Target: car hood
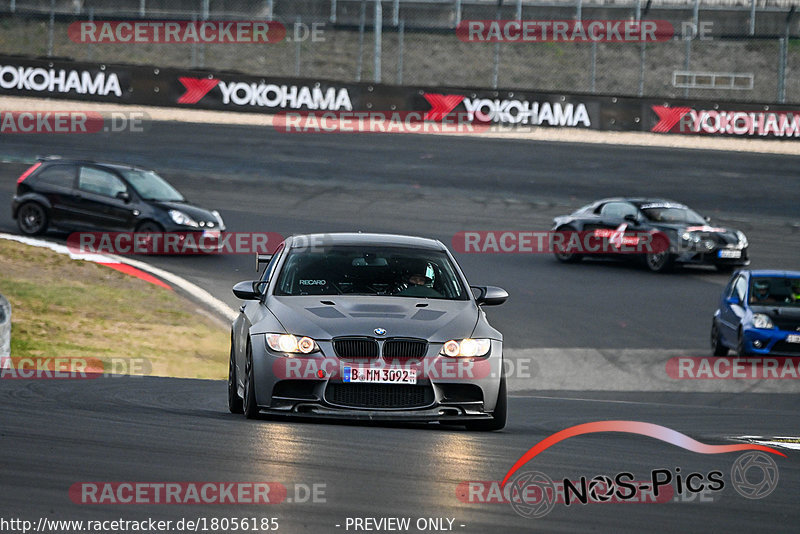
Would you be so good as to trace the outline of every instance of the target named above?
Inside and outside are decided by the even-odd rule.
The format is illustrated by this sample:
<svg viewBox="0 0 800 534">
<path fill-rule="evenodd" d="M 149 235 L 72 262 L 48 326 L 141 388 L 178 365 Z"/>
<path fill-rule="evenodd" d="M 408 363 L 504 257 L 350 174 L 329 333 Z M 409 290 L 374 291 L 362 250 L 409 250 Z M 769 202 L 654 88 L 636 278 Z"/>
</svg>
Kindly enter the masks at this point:
<svg viewBox="0 0 800 534">
<path fill-rule="evenodd" d="M 340 336 L 363 336 L 376 337 L 375 328 L 381 328 L 387 331 L 382 337 L 410 337 L 426 339 L 435 343 L 471 336 L 481 314 L 475 302 L 398 297 L 362 296 L 318 296 L 270 297 L 268 304 L 270 310 L 289 333 L 325 340 Z"/>
<path fill-rule="evenodd" d="M 670 231 L 675 232 L 679 235 L 688 232 L 700 234 L 701 238 L 705 239 L 709 239 L 720 244 L 737 244 L 739 240 L 736 229 L 734 229 L 712 225 L 705 225 L 682 223 L 663 223 L 648 221 L 648 224 L 654 228 L 663 231 Z"/>
</svg>

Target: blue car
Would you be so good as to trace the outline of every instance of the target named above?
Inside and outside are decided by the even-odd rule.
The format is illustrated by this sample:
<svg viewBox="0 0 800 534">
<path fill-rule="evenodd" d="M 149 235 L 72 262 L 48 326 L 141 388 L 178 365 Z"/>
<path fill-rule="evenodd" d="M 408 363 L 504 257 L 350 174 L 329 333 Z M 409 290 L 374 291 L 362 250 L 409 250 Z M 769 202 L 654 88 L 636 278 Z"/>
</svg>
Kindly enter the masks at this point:
<svg viewBox="0 0 800 534">
<path fill-rule="evenodd" d="M 739 356 L 754 355 L 800 356 L 800 271 L 752 270 L 739 270 L 733 274 L 722 295 L 718 309 L 714 315 L 711 332 L 711 344 L 714 356 L 725 356 L 731 350 L 736 350 Z"/>
</svg>

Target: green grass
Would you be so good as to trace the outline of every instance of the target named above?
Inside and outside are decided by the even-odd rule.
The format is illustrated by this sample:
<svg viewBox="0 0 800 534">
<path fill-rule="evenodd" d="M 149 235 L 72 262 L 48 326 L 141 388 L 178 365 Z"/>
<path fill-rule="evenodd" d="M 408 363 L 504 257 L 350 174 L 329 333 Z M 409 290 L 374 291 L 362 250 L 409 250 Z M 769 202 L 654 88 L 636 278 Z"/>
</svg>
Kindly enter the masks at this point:
<svg viewBox="0 0 800 534">
<path fill-rule="evenodd" d="M 146 374 L 195 378 L 225 378 L 227 370 L 229 334 L 224 326 L 196 312 L 197 305 L 173 292 L 93 263 L 73 260 L 49 250 L 0 240 L 0 291 L 12 305 L 11 357 L 40 357 L 95 358 L 107 362 L 117 358 L 134 359 L 143 364 Z"/>
</svg>

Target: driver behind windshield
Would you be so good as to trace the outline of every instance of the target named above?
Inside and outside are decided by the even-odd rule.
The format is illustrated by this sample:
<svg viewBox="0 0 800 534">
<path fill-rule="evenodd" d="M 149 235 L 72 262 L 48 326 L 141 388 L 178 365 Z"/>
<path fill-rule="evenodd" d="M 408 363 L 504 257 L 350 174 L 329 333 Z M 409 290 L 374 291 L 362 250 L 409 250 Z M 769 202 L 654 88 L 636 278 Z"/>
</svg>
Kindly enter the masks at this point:
<svg viewBox="0 0 800 534">
<path fill-rule="evenodd" d="M 404 269 L 403 283 L 401 283 L 401 289 L 395 293 L 400 296 L 423 297 L 441 297 L 442 295 L 432 287 L 433 279 L 428 276 L 430 265 L 425 261 L 419 261 L 411 264 Z"/>
<path fill-rule="evenodd" d="M 753 291 L 751 297 L 751 303 L 766 303 L 775 302 L 775 300 L 770 293 L 770 283 L 766 280 L 756 280 L 753 285 Z"/>
</svg>

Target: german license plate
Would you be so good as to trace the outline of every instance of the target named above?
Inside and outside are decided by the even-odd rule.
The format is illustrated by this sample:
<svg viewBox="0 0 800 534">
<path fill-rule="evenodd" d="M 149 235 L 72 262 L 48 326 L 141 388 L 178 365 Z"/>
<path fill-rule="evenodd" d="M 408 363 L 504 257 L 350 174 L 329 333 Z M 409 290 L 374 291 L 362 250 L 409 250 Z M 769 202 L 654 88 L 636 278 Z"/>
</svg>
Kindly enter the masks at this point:
<svg viewBox="0 0 800 534">
<path fill-rule="evenodd" d="M 792 343 L 800 343 L 800 334 L 789 334 L 786 339 L 787 342 Z"/>
<path fill-rule="evenodd" d="M 352 367 L 345 367 L 343 374 L 343 381 L 350 383 L 376 383 L 399 384 L 416 384 L 416 369 L 395 369 Z"/>
<path fill-rule="evenodd" d="M 741 258 L 742 252 L 741 250 L 733 249 L 722 249 L 718 251 L 718 258 Z"/>
</svg>

